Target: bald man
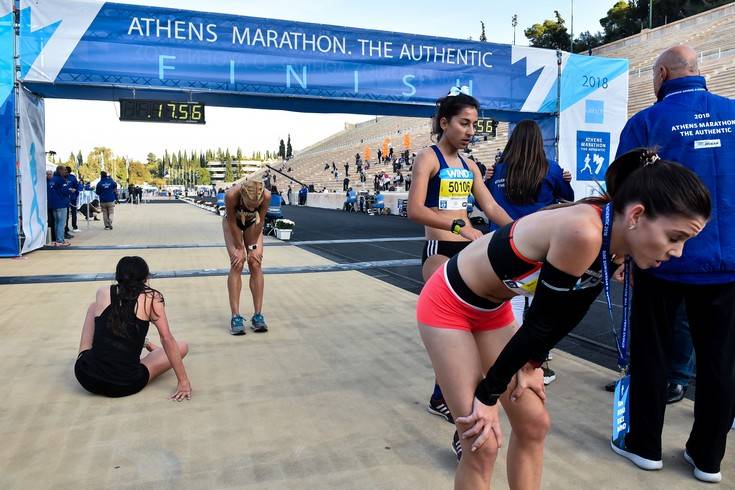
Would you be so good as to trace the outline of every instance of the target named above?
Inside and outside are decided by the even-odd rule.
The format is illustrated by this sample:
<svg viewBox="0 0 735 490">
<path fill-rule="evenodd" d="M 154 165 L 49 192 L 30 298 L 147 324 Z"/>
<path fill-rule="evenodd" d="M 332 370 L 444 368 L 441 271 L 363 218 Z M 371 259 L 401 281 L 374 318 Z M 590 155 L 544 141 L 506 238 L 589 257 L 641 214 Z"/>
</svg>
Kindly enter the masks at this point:
<svg viewBox="0 0 735 490">
<path fill-rule="evenodd" d="M 701 481 L 716 482 L 721 480 L 720 465 L 725 455 L 727 435 L 735 414 L 735 101 L 712 94 L 707 89 L 705 79 L 699 75 L 696 52 L 688 46 L 675 46 L 662 53 L 653 66 L 653 86 L 658 102 L 633 116 L 621 133 L 617 156 L 637 147 L 657 147 L 661 158 L 678 162 L 696 172 L 710 190 L 713 208 L 711 220 L 700 234 L 687 242 L 682 257 L 645 271 L 635 268 L 631 317 L 630 430 L 627 435 L 611 442 L 612 449 L 644 470 L 655 470 L 663 467 L 661 440 L 667 394 L 667 370 L 672 333 L 676 312 L 683 304 L 686 310 L 695 351 L 697 380 L 693 427 L 682 456 L 693 468 L 695 477 Z M 679 236 L 661 236 L 662 240 L 678 241 Z M 653 219 L 653 210 L 646 210 Z"/>
</svg>

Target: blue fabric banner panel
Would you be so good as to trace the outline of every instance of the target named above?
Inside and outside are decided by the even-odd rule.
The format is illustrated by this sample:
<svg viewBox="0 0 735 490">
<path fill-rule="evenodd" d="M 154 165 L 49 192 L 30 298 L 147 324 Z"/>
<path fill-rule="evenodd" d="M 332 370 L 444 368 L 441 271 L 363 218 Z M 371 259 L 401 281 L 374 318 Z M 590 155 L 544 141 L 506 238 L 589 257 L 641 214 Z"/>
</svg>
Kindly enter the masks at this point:
<svg viewBox="0 0 735 490">
<path fill-rule="evenodd" d="M 16 161 L 15 100 L 13 87 L 14 51 L 14 22 L 12 8 L 12 2 L 4 1 L 0 5 L 0 257 L 10 257 L 19 255 L 19 231 L 17 200 Z"/>
<path fill-rule="evenodd" d="M 31 26 L 21 27 L 22 77 L 37 93 L 62 97 L 81 87 L 117 87 L 118 93 L 126 87 L 172 91 L 191 91 L 198 101 L 219 94 L 271 97 L 284 101 L 283 109 L 289 109 L 288 101 L 310 99 L 312 105 L 336 101 L 386 105 L 419 106 L 430 112 L 437 98 L 446 94 L 451 86 L 466 86 L 488 111 L 536 112 L 532 107 L 524 106 L 542 70 L 529 71 L 526 58 L 513 59 L 513 46 L 508 45 L 270 19 L 91 1 L 70 0 L 62 3 L 22 3 L 21 15 Z M 45 93 L 42 83 L 55 84 Z"/>
</svg>

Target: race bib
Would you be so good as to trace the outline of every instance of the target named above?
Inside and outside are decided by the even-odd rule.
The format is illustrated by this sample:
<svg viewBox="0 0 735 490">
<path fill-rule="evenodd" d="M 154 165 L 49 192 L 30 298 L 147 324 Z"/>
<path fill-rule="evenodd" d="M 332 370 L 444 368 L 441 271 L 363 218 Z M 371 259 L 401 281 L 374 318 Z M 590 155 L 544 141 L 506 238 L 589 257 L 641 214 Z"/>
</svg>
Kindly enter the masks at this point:
<svg viewBox="0 0 735 490">
<path fill-rule="evenodd" d="M 540 267 L 525 276 L 512 279 L 507 279 L 502 281 L 507 288 L 519 295 L 524 296 L 534 296 L 540 272 Z"/>
<path fill-rule="evenodd" d="M 440 170 L 439 175 L 440 179 L 439 200 L 438 208 L 450 210 L 465 209 L 467 206 L 468 196 L 471 194 L 473 182 L 473 176 L 472 172 L 463 168 L 459 169 L 455 168 L 445 168 Z"/>
</svg>

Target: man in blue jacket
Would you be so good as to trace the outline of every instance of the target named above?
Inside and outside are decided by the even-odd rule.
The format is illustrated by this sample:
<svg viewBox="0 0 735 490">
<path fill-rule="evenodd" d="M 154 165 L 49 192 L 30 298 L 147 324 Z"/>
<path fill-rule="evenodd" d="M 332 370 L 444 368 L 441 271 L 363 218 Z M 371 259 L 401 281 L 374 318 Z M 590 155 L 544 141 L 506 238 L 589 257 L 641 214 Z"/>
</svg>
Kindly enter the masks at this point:
<svg viewBox="0 0 735 490">
<path fill-rule="evenodd" d="M 70 192 L 70 205 L 68 209 L 65 229 L 65 233 L 68 234 L 70 230 L 69 225 L 69 218 L 71 218 L 72 224 L 72 231 L 76 232 L 80 231 L 77 226 L 77 208 L 79 193 L 82 189 L 82 187 L 77 178 L 72 172 L 72 168 L 70 166 L 66 166 L 67 175 L 66 178 L 68 188 Z"/>
<path fill-rule="evenodd" d="M 102 208 L 103 218 L 105 229 L 113 230 L 112 223 L 116 198 L 117 183 L 104 171 L 100 172 L 101 179 L 98 183 L 95 191 L 98 196 L 99 194 L 100 207 Z"/>
<path fill-rule="evenodd" d="M 59 165 L 50 180 L 47 180 L 47 193 L 48 207 L 51 211 L 53 219 L 55 246 L 65 246 L 70 244 L 65 241 L 64 229 L 66 221 L 66 217 L 69 205 L 70 205 L 68 184 L 65 178 L 66 170 L 64 166 Z"/>
<path fill-rule="evenodd" d="M 696 172 L 711 192 L 713 204 L 711 219 L 702 232 L 687 242 L 682 257 L 645 272 L 635 267 L 631 319 L 630 430 L 626 437 L 613 441 L 613 450 L 645 470 L 662 468 L 661 436 L 666 402 L 669 346 L 677 309 L 683 303 L 686 308 L 696 355 L 697 383 L 693 425 L 684 453 L 684 459 L 694 467 L 694 477 L 709 482 L 721 481 L 720 465 L 725 453 L 727 436 L 735 414 L 735 198 L 735 101 L 708 92 L 704 78 L 699 75 L 696 52 L 687 46 L 675 46 L 659 56 L 653 68 L 656 104 L 631 117 L 621 134 L 618 156 L 636 147 L 658 147 L 661 158 L 678 162 Z M 666 237 L 675 242 L 679 237 Z"/>
</svg>

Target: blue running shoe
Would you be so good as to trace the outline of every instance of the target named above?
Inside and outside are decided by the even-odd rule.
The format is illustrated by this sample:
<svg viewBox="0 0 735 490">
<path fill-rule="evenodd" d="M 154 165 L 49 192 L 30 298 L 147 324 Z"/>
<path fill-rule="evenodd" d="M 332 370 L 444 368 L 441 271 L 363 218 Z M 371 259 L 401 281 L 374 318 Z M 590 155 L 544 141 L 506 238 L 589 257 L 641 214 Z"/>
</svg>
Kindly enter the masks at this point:
<svg viewBox="0 0 735 490">
<path fill-rule="evenodd" d="M 258 333 L 267 332 L 268 330 L 266 323 L 262 314 L 258 313 L 253 316 L 251 320 L 251 327 L 254 332 Z"/>
<path fill-rule="evenodd" d="M 231 322 L 230 331 L 231 335 L 244 335 L 246 334 L 244 326 L 244 321 L 243 317 L 239 315 L 236 315 L 231 318 Z"/>
</svg>

